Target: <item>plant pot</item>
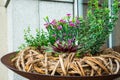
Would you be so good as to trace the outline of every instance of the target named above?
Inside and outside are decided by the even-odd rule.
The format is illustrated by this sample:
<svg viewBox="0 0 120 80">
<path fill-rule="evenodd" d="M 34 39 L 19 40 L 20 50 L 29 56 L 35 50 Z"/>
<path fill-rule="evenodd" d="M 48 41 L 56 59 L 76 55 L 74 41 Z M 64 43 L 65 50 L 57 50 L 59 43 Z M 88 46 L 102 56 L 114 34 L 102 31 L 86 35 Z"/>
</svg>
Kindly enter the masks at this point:
<svg viewBox="0 0 120 80">
<path fill-rule="evenodd" d="M 1 58 L 1 61 L 5 66 L 18 74 L 31 80 L 113 80 L 119 77 L 120 77 L 120 73 L 111 75 L 96 76 L 87 76 L 83 77 L 79 76 L 58 76 L 44 75 L 32 73 L 20 71 L 14 67 L 13 63 L 11 62 L 11 58 L 15 56 L 16 52 L 11 52 L 13 53 L 10 53 L 6 55 Z"/>
</svg>

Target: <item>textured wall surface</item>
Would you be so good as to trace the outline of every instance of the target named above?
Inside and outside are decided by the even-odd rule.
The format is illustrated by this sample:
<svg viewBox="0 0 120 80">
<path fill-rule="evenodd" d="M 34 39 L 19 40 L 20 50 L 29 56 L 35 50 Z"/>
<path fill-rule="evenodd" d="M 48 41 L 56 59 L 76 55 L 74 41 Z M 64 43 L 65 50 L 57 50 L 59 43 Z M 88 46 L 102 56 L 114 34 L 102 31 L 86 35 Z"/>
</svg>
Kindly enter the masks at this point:
<svg viewBox="0 0 120 80">
<path fill-rule="evenodd" d="M 4 7 L 0 7 L 0 58 L 7 53 L 7 20 L 6 9 Z M 7 80 L 8 75 L 7 70 L 7 69 L 0 61 L 0 80 Z"/>
<path fill-rule="evenodd" d="M 15 51 L 17 50 L 19 45 L 24 42 L 23 37 L 24 33 L 24 29 L 28 27 L 29 26 L 30 26 L 33 34 L 35 34 L 36 27 L 37 28 L 42 28 L 42 29 L 44 28 L 43 24 L 44 24 L 43 18 L 47 16 L 48 16 L 52 19 L 57 18 L 57 19 L 63 17 L 68 13 L 74 14 L 73 13 L 73 4 L 71 3 L 57 2 L 53 2 L 47 1 L 49 2 L 44 1 L 34 0 L 12 0 L 12 1 L 8 7 L 9 21 L 8 21 L 10 25 L 8 25 L 9 29 L 9 33 L 11 34 L 8 34 L 11 41 L 8 43 L 12 43 L 8 46 L 10 47 L 8 48 L 13 47 L 13 49 L 10 49 Z M 26 80 L 26 79 L 16 74 L 10 74 L 9 72 L 10 80 Z M 74 0 L 65 0 L 68 1 L 72 2 Z M 64 0 L 58 0 L 61 1 L 66 1 Z M 10 6 L 11 4 L 11 8 Z M 10 30 L 11 28 L 11 32 Z"/>
<path fill-rule="evenodd" d="M 73 4 L 71 3 L 67 3 L 55 2 L 41 1 L 39 3 L 39 10 L 40 24 L 40 28 L 45 30 L 44 23 L 45 23 L 44 19 L 47 15 L 48 16 L 50 20 L 56 19 L 60 19 L 64 17 L 65 16 L 67 15 L 65 14 L 71 13 L 69 14 L 73 15 Z"/>
</svg>

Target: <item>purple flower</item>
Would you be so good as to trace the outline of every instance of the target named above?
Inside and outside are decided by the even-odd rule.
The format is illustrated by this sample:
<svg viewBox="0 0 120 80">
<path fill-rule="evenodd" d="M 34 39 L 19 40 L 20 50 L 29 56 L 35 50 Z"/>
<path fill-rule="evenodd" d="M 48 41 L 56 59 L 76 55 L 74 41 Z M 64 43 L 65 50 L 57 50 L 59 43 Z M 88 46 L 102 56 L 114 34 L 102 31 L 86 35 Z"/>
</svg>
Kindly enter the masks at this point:
<svg viewBox="0 0 120 80">
<path fill-rule="evenodd" d="M 59 39 L 54 43 L 59 44 L 60 42 L 60 40 Z"/>
<path fill-rule="evenodd" d="M 73 37 L 71 41 L 74 42 L 75 40 L 75 36 L 74 39 Z"/>
<path fill-rule="evenodd" d="M 80 24 L 80 21 L 78 20 L 75 21 L 77 22 L 75 23 Z"/>
<path fill-rule="evenodd" d="M 74 27 L 75 25 L 71 20 L 69 23 L 69 26 Z"/>
<path fill-rule="evenodd" d="M 51 24 L 55 26 L 57 23 L 55 19 L 49 24 Z"/>
<path fill-rule="evenodd" d="M 62 28 L 61 24 L 60 26 L 57 27 L 58 30 L 61 30 Z"/>
<path fill-rule="evenodd" d="M 70 17 L 71 15 L 72 14 L 68 13 L 67 16 Z"/>
<path fill-rule="evenodd" d="M 65 23 L 66 23 L 66 21 L 62 19 L 58 22 Z"/>
<path fill-rule="evenodd" d="M 71 44 L 72 42 L 72 40 L 70 38 L 68 41 L 68 44 Z"/>
<path fill-rule="evenodd" d="M 49 25 L 49 23 L 46 23 L 44 25 L 47 29 Z"/>
<path fill-rule="evenodd" d="M 51 35 L 54 37 L 56 37 L 56 34 Z"/>
</svg>

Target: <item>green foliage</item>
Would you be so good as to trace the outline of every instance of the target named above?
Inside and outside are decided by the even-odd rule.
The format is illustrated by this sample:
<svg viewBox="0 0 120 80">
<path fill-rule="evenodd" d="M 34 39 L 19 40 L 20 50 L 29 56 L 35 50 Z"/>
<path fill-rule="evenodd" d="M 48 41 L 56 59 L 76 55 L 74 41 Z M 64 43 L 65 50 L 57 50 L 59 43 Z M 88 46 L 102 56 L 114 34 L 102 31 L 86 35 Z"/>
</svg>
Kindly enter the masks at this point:
<svg viewBox="0 0 120 80">
<path fill-rule="evenodd" d="M 77 29 L 77 25 L 79 25 L 80 24 L 78 20 L 76 19 L 78 18 L 72 18 L 74 19 L 70 20 L 71 16 L 72 15 L 68 14 L 67 15 L 64 19 L 56 20 L 55 19 L 50 22 L 48 17 L 45 18 L 46 24 L 45 25 L 49 35 L 49 39 L 52 45 L 58 40 L 61 42 L 64 42 L 69 43 L 67 42 L 72 41 L 72 44 L 75 45 L 75 40 L 74 40 L 77 36 L 77 31 L 78 33 Z"/>
<path fill-rule="evenodd" d="M 68 43 L 71 39 L 71 41 L 73 45 L 78 45 L 79 51 L 79 53 L 91 53 L 93 54 L 99 51 L 100 48 L 105 42 L 108 38 L 110 33 L 113 31 L 115 25 L 118 18 L 119 7 L 118 9 L 119 4 L 118 0 L 114 0 L 112 6 L 112 8 L 111 13 L 108 7 L 108 0 L 104 0 L 100 7 L 99 2 L 99 0 L 89 0 L 89 5 L 85 19 L 81 17 L 73 18 L 71 21 L 70 17 L 71 18 L 70 14 L 69 14 L 63 19 L 56 21 L 58 20 L 53 20 L 51 23 L 48 18 L 48 16 L 45 20 L 47 23 L 46 27 L 48 31 L 48 33 L 50 37 L 49 39 L 50 39 L 54 38 L 55 39 L 50 41 L 54 41 L 51 43 L 53 44 L 58 40 L 62 42 L 62 41 Z M 72 42 L 73 38 L 75 40 Z M 54 37 L 52 36 L 55 35 Z M 65 34 L 67 35 L 64 35 Z M 69 36 L 70 35 L 72 36 Z M 76 43 L 77 41 L 77 44 Z"/>
<path fill-rule="evenodd" d="M 47 29 L 49 35 L 49 39 L 50 43 L 54 46 L 53 49 L 54 51 L 61 52 L 75 52 L 79 49 L 78 48 L 76 45 L 76 41 L 78 37 L 78 28 L 80 24 L 80 20 L 79 22 L 78 17 L 74 18 L 71 20 L 71 14 L 66 14 L 68 15 L 64 18 L 59 20 L 55 20 L 55 19 L 50 22 L 47 16 L 45 19 L 46 23 L 45 25 Z"/>
<path fill-rule="evenodd" d="M 77 56 L 82 53 L 89 53 L 93 54 L 99 51 L 101 46 L 103 45 L 108 38 L 110 33 L 112 32 L 115 26 L 116 22 L 118 18 L 119 7 L 119 1 L 117 0 L 113 0 L 112 9 L 111 11 L 109 10 L 108 5 L 108 0 L 104 0 L 104 1 L 100 6 L 99 4 L 99 0 L 89 0 L 89 5 L 85 19 L 83 17 L 79 17 L 73 18 L 71 20 L 71 15 L 69 14 L 64 18 L 63 19 L 50 21 L 48 17 L 45 18 L 46 23 L 45 26 L 48 32 L 48 34 L 47 34 L 43 31 L 36 30 L 36 34 L 35 36 L 31 35 L 30 30 L 30 28 L 29 28 L 23 32 L 25 32 L 24 37 L 26 43 L 21 46 L 20 48 L 23 48 L 27 46 L 32 46 L 37 47 L 46 46 L 53 45 L 51 46 L 55 48 L 53 50 L 60 52 L 64 52 L 77 51 Z M 58 42 L 56 46 L 55 43 L 57 42 Z"/>
<path fill-rule="evenodd" d="M 31 31 L 29 26 L 27 30 L 26 28 L 24 31 L 24 36 L 25 44 L 23 44 L 18 48 L 21 49 L 22 49 L 26 47 L 26 46 L 37 47 L 35 48 L 43 46 L 48 46 L 48 41 L 49 43 L 46 33 L 43 31 L 39 31 L 37 28 L 36 33 L 36 35 L 34 36 L 30 33 Z"/>
<path fill-rule="evenodd" d="M 101 8 L 98 3 L 99 3 L 98 0 L 90 0 L 89 3 L 89 7 L 87 13 L 86 19 L 85 20 L 81 19 L 80 23 L 81 21 L 80 27 L 81 27 L 79 31 L 79 34 L 81 35 L 78 35 L 79 37 L 78 41 L 80 45 L 81 43 L 82 45 L 81 51 L 84 53 L 89 52 L 94 53 L 98 52 L 100 48 L 105 42 L 108 38 L 110 33 L 113 31 L 115 25 L 118 18 L 118 14 L 119 8 L 118 9 L 119 4 L 118 0 L 114 0 L 112 5 L 112 9 L 111 14 L 113 15 L 109 15 L 110 13 L 110 11 L 108 7 L 108 0 L 104 0 L 103 5 L 102 3 Z M 83 31 L 80 31 L 81 30 Z"/>
</svg>

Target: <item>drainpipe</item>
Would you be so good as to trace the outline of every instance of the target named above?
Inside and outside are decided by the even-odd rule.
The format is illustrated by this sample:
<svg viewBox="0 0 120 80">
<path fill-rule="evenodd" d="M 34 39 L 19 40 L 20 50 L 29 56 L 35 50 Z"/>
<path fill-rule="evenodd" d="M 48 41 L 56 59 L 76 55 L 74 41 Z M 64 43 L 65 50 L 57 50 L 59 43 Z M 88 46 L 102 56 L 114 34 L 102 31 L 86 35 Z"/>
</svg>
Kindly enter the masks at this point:
<svg viewBox="0 0 120 80">
<path fill-rule="evenodd" d="M 111 12 L 112 8 L 112 5 L 111 7 L 112 3 L 112 0 L 108 0 L 108 6 L 110 10 L 109 16 L 113 15 L 112 14 L 112 10 Z M 109 36 L 109 48 L 112 48 L 113 44 L 112 46 L 112 32 Z M 111 22 L 111 18 L 109 21 Z"/>
<path fill-rule="evenodd" d="M 83 0 L 78 0 L 78 14 L 79 16 L 83 16 Z"/>
</svg>

